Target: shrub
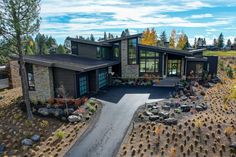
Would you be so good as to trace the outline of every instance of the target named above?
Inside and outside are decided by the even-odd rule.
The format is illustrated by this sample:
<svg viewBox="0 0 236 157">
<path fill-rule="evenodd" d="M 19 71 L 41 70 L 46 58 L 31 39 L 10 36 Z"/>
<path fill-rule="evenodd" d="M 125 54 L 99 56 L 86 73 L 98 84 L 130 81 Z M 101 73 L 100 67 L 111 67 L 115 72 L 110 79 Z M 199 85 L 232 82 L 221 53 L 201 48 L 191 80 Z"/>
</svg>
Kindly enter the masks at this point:
<svg viewBox="0 0 236 157">
<path fill-rule="evenodd" d="M 89 104 L 87 104 L 87 105 L 89 112 L 93 112 L 92 113 L 96 112 L 96 108 L 92 106 Z"/>
<path fill-rule="evenodd" d="M 225 135 L 228 137 L 229 137 L 234 133 L 235 129 L 234 128 L 230 126 L 231 127 L 226 127 L 224 131 Z"/>
<path fill-rule="evenodd" d="M 64 138 L 65 136 L 65 132 L 61 131 L 62 130 L 57 130 L 55 134 L 58 140 L 59 138 L 60 140 Z"/>
<path fill-rule="evenodd" d="M 17 120 L 19 120 L 21 116 L 21 114 L 17 113 L 15 115 L 14 113 L 14 118 Z"/>
<path fill-rule="evenodd" d="M 81 99 L 75 99 L 75 105 L 80 106 L 81 106 Z"/>
<path fill-rule="evenodd" d="M 29 120 L 25 120 L 24 124 L 25 124 L 26 127 L 28 127 L 32 126 L 32 122 Z"/>
<path fill-rule="evenodd" d="M 46 128 L 49 124 L 49 122 L 45 120 L 43 120 L 40 122 L 40 126 L 44 128 Z"/>
</svg>

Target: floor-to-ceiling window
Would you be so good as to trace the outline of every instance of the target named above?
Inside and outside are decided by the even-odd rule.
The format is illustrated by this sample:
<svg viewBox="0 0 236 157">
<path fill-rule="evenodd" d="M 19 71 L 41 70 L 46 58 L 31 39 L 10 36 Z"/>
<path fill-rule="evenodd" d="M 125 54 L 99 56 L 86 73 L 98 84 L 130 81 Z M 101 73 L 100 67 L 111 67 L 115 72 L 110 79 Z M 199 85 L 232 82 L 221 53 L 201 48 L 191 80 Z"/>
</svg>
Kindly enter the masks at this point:
<svg viewBox="0 0 236 157">
<path fill-rule="evenodd" d="M 84 76 L 80 76 L 79 79 L 79 83 L 80 95 L 83 95 L 87 93 L 88 91 L 88 90 L 87 75 L 82 75 Z"/>
<path fill-rule="evenodd" d="M 137 64 L 137 39 L 135 38 L 133 39 L 129 39 L 128 42 L 128 64 Z"/>
<path fill-rule="evenodd" d="M 102 69 L 100 70 L 99 71 L 98 77 L 99 83 L 99 85 L 98 83 L 99 88 L 105 87 L 107 84 L 108 81 L 107 74 L 108 76 L 107 69 Z"/>
<path fill-rule="evenodd" d="M 157 52 L 144 50 L 140 50 L 140 69 L 139 67 L 140 74 L 141 76 L 145 74 L 146 73 L 153 73 L 158 74 L 159 72 L 159 53 Z"/>
</svg>

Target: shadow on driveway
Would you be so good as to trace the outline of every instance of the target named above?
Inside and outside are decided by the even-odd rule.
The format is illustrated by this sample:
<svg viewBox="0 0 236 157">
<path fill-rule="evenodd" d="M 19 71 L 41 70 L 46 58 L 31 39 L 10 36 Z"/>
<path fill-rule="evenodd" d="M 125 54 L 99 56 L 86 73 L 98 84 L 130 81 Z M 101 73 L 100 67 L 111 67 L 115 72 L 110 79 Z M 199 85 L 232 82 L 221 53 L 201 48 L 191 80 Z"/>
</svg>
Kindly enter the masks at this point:
<svg viewBox="0 0 236 157">
<path fill-rule="evenodd" d="M 161 99 L 166 98 L 169 94 L 171 92 L 175 89 L 174 88 L 168 87 L 158 87 L 136 86 L 138 87 L 130 86 L 114 86 L 116 87 L 111 87 L 105 90 L 99 92 L 99 94 L 95 97 L 97 98 L 106 101 L 114 103 L 118 103 L 125 94 L 150 94 L 149 98 L 147 99 Z"/>
<path fill-rule="evenodd" d="M 144 104 L 150 99 L 162 99 L 168 96 L 169 92 L 173 91 L 173 88 L 168 88 L 146 87 L 114 87 L 109 89 L 105 92 L 100 94 L 95 98 L 100 99 L 104 106 L 101 111 L 100 117 L 99 117 L 94 125 L 88 130 L 86 132 L 81 139 L 79 139 L 65 155 L 67 157 L 110 157 L 114 156 L 119 148 L 124 136 L 126 133 L 133 116 L 138 107 Z"/>
</svg>

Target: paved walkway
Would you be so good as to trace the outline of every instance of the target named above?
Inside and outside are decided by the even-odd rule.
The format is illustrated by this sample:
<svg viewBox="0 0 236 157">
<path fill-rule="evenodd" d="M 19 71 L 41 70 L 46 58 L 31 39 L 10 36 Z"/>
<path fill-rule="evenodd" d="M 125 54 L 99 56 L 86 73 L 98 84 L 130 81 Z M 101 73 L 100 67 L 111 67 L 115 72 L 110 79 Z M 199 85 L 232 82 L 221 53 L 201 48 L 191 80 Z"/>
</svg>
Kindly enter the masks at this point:
<svg viewBox="0 0 236 157">
<path fill-rule="evenodd" d="M 91 131 L 82 139 L 77 141 L 71 149 L 66 153 L 65 157 L 112 157 L 116 152 L 120 145 L 125 134 L 132 119 L 133 115 L 139 106 L 144 104 L 149 98 L 160 100 L 162 98 L 166 97 L 171 90 L 167 88 L 142 88 L 133 87 L 135 88 L 129 87 L 115 87 L 104 93 L 96 97 L 101 100 L 104 105 L 99 118 L 96 123 L 93 127 Z"/>
</svg>

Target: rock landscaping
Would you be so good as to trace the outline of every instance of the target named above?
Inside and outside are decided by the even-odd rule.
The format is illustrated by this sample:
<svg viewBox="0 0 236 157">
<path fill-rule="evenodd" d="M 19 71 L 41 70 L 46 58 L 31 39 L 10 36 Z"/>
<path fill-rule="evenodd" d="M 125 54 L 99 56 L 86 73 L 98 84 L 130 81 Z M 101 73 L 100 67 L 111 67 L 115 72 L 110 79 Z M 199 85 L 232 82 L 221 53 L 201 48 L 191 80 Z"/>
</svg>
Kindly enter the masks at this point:
<svg viewBox="0 0 236 157">
<path fill-rule="evenodd" d="M 220 81 L 217 77 L 207 82 L 195 81 L 187 82 L 183 82 L 176 88 L 176 92 L 170 94 L 169 98 L 166 100 L 150 104 L 146 104 L 139 108 L 134 116 L 133 121 L 124 139 L 117 155 L 121 157 L 143 157 L 147 156 L 152 157 L 164 157 L 168 156 L 175 157 L 236 157 L 236 91 L 236 80 L 227 78 L 225 71 L 220 71 L 219 75 Z"/>
<path fill-rule="evenodd" d="M 94 99 L 93 98 L 89 99 L 85 97 L 80 99 L 70 99 L 66 100 L 59 99 L 51 99 L 46 102 L 31 102 L 31 107 L 35 118 L 31 121 L 27 120 L 24 103 L 21 100 L 21 90 L 18 88 L 14 89 L 6 90 L 0 92 L 2 98 L 0 101 L 0 156 L 27 156 L 31 157 L 36 156 L 40 157 L 57 156 L 62 156 L 85 131 L 91 123 L 95 116 L 97 111 L 101 109 L 101 103 Z M 65 105 L 65 101 L 66 101 L 67 105 Z"/>
</svg>

